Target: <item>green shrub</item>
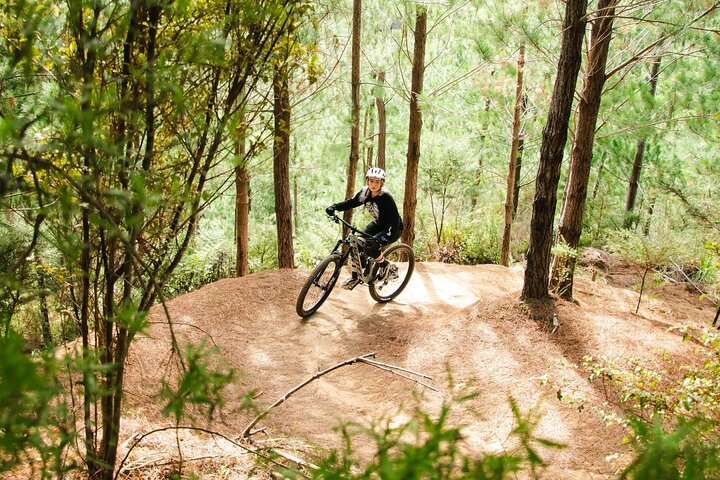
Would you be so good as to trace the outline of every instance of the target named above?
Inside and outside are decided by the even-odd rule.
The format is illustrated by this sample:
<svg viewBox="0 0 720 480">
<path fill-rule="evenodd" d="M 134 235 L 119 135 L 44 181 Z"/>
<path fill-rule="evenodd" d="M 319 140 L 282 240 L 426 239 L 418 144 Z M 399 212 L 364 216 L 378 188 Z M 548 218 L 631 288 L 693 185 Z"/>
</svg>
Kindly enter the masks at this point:
<svg viewBox="0 0 720 480">
<path fill-rule="evenodd" d="M 606 391 L 617 392 L 617 398 L 608 398 L 611 403 L 619 402 L 626 410 L 625 418 L 615 420 L 628 429 L 630 444 L 636 451 L 636 457 L 626 468 L 621 478 L 642 479 L 704 479 L 717 478 L 720 474 L 720 357 L 720 334 L 684 325 L 678 328 L 686 340 L 702 346 L 706 360 L 697 366 L 674 365 L 669 356 L 653 363 L 631 357 L 622 357 L 611 359 L 586 357 L 583 364 L 591 381 L 605 383 Z M 606 412 L 606 420 L 614 415 Z"/>
<path fill-rule="evenodd" d="M 511 434 L 517 446 L 513 453 L 502 452 L 495 454 L 475 455 L 467 453 L 463 443 L 463 427 L 453 426 L 448 421 L 454 409 L 476 395 L 469 395 L 444 403 L 437 414 L 432 415 L 420 408 L 416 409 L 412 419 L 400 425 L 391 425 L 390 420 L 376 423 L 367 428 L 346 425 L 340 429 L 345 443 L 341 451 L 334 450 L 318 461 L 319 469 L 312 472 L 312 478 L 347 480 L 375 479 L 390 480 L 451 479 L 493 479 L 497 480 L 515 478 L 519 475 L 539 479 L 539 472 L 546 465 L 538 453 L 538 447 L 551 448 L 562 448 L 563 446 L 553 441 L 537 437 L 533 434 L 541 418 L 534 409 L 524 416 L 513 399 L 509 399 L 516 426 Z M 364 462 L 357 460 L 353 445 L 355 438 L 360 435 L 368 435 L 376 453 L 371 460 Z M 286 471 L 283 474 L 291 478 L 299 477 L 298 472 Z"/>
<path fill-rule="evenodd" d="M 460 255 L 461 263 L 470 265 L 481 264 L 495 264 L 499 263 L 502 249 L 502 232 L 497 221 L 485 218 L 462 224 L 459 230 L 451 231 L 448 228 L 448 237 L 457 239 L 455 240 L 460 246 Z"/>
<path fill-rule="evenodd" d="M 11 272 L 10 269 L 16 266 L 28 243 L 21 233 L 9 226 L 5 225 L 0 225 L 0 338 L 7 336 L 9 334 L 11 321 L 19 304 L 21 289 L 20 279 L 26 269 L 22 268 L 20 273 L 16 270 Z"/>
<path fill-rule="evenodd" d="M 39 356 L 32 356 L 24 353 L 25 343 L 19 335 L 12 331 L 0 339 L 0 473 L 9 471 L 19 465 L 41 463 L 42 478 L 49 477 L 51 473 L 60 474 L 72 467 L 66 464 L 65 451 L 72 441 L 72 429 L 67 419 L 69 413 L 66 404 L 56 401 L 61 389 L 56 377 L 58 365 L 52 353 L 46 352 Z"/>
<path fill-rule="evenodd" d="M 185 256 L 173 273 L 167 284 L 163 286 L 163 295 L 168 299 L 197 289 L 204 285 L 233 275 L 234 269 L 232 258 L 224 248 L 221 246 L 215 250 L 207 247 L 202 251 L 195 251 Z"/>
</svg>

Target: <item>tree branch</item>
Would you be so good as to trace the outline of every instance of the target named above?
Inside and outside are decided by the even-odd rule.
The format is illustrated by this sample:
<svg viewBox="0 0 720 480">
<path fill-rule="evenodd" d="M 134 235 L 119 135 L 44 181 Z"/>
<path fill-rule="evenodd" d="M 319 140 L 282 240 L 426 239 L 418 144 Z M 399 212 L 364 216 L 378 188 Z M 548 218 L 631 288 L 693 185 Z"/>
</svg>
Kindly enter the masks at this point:
<svg viewBox="0 0 720 480">
<path fill-rule="evenodd" d="M 241 438 L 247 438 L 253 434 L 252 429 L 260 420 L 268 415 L 270 411 L 281 404 L 291 396 L 298 391 L 315 380 L 335 370 L 345 366 L 360 362 L 385 370 L 405 378 L 416 382 L 432 390 L 437 392 L 438 390 L 412 377 L 397 372 L 396 370 L 409 373 L 416 376 L 429 379 L 432 377 L 399 367 L 371 360 L 369 359 L 375 356 L 375 353 L 368 353 L 341 362 L 313 375 L 289 391 L 270 406 L 254 418 L 242 432 Z"/>
<path fill-rule="evenodd" d="M 647 46 L 617 67 L 607 73 L 605 78 L 609 78 L 621 70 L 643 58 L 645 54 L 646 54 L 677 32 L 673 31 L 674 32 L 669 32 L 659 37 L 658 39 Z M 687 25 L 681 28 L 688 28 L 701 19 L 714 11 L 720 6 L 720 2 L 716 2 L 702 13 L 690 21 Z"/>
</svg>

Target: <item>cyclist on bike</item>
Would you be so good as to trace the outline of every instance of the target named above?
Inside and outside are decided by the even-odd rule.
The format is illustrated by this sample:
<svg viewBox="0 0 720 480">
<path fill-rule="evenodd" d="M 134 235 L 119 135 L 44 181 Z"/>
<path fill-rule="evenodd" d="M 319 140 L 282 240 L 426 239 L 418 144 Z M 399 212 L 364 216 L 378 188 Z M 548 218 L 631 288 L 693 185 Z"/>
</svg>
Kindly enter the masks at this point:
<svg viewBox="0 0 720 480">
<path fill-rule="evenodd" d="M 382 168 L 372 167 L 366 173 L 366 185 L 353 197 L 344 201 L 330 205 L 326 210 L 327 215 L 334 215 L 335 211 L 345 211 L 363 205 L 374 219 L 364 228 L 364 233 L 372 237 L 366 239 L 364 250 L 368 256 L 375 259 L 377 266 L 375 280 L 384 281 L 390 271 L 389 263 L 384 257 L 380 248 L 399 239 L 403 229 L 403 223 L 394 199 L 388 190 L 384 189 L 385 177 L 385 172 Z M 352 277 L 343 282 L 341 286 L 346 289 L 351 290 L 360 282 L 357 271 L 352 268 Z"/>
</svg>

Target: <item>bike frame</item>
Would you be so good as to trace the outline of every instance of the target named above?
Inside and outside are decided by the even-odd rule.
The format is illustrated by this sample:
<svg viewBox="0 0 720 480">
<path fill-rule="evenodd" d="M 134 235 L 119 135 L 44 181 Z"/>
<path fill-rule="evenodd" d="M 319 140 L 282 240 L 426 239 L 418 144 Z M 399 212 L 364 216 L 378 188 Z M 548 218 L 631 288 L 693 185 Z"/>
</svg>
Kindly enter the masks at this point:
<svg viewBox="0 0 720 480">
<path fill-rule="evenodd" d="M 363 251 L 361 239 L 365 238 L 369 239 L 373 237 L 360 230 L 336 215 L 330 217 L 337 223 L 342 223 L 352 231 L 343 239 L 339 239 L 333 249 L 333 253 L 338 253 L 341 257 L 340 267 L 345 265 L 347 261 L 354 262 L 354 267 L 362 283 L 369 284 L 374 278 L 374 273 L 372 267 L 376 260 L 368 257 Z M 346 245 L 349 247 L 343 252 L 340 245 Z"/>
</svg>

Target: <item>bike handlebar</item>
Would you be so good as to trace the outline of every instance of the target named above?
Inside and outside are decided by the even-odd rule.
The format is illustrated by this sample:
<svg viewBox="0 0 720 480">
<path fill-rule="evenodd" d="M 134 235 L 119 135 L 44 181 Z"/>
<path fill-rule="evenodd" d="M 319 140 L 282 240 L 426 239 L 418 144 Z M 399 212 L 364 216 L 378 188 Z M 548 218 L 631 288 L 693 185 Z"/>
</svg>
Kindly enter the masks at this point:
<svg viewBox="0 0 720 480">
<path fill-rule="evenodd" d="M 336 213 L 329 216 L 336 224 L 341 222 L 346 226 L 352 231 L 367 238 L 374 238 L 373 236 L 366 233 L 358 229 L 354 226 L 340 217 Z"/>
</svg>

